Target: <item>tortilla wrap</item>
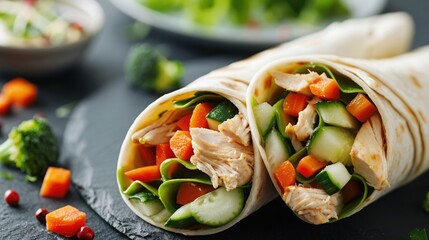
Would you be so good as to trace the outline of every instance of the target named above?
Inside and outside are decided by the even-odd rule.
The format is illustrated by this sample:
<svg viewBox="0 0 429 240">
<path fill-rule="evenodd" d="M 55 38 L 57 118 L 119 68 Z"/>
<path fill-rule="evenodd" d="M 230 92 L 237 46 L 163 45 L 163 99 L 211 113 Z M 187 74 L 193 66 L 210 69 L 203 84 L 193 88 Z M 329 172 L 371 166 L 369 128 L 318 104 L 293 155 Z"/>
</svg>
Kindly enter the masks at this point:
<svg viewBox="0 0 429 240">
<path fill-rule="evenodd" d="M 255 76 L 248 89 L 247 102 L 254 98 L 259 102 L 273 102 L 273 93 L 278 91 L 280 87 L 273 83 L 269 88 L 266 82 L 274 71 L 292 72 L 301 66 L 307 64 L 321 64 L 338 73 L 349 78 L 363 89 L 376 107 L 381 118 L 381 125 L 379 135 L 381 142 L 382 156 L 375 159 L 370 168 L 366 169 L 359 174 L 363 176 L 372 174 L 373 169 L 381 169 L 377 176 L 382 184 L 374 189 L 359 206 L 346 214 L 340 215 L 339 219 L 352 215 L 389 192 L 403 185 L 416 178 L 427 170 L 429 166 L 429 157 L 427 151 L 429 144 L 429 127 L 428 123 L 429 117 L 429 111 L 426 104 L 429 100 L 427 92 L 429 91 L 429 71 L 427 67 L 429 63 L 429 46 L 394 58 L 380 60 L 368 60 L 345 58 L 329 55 L 311 55 L 287 58 L 275 61 L 263 67 Z M 262 138 L 259 134 L 252 106 L 248 106 L 249 120 L 254 143 L 259 148 L 261 155 L 279 195 L 298 217 L 309 223 L 316 224 L 326 223 L 311 217 L 305 216 L 304 211 L 313 216 L 321 212 L 316 208 L 306 209 L 297 207 L 288 197 L 290 193 L 289 188 L 285 192 L 276 182 L 275 172 L 278 165 L 269 160 Z M 367 141 L 358 146 L 364 152 L 371 148 L 372 141 Z M 314 201 L 313 197 L 307 194 L 307 201 Z M 305 190 L 313 187 L 302 185 Z M 353 161 L 354 172 L 358 170 Z M 329 222 L 339 220 L 331 218 Z"/>
<path fill-rule="evenodd" d="M 197 92 L 203 91 L 218 94 L 233 103 L 243 115 L 248 120 L 245 102 L 245 96 L 248 84 L 256 71 L 265 64 L 281 57 L 314 53 L 329 53 L 344 56 L 367 58 L 385 58 L 405 52 L 409 47 L 413 31 L 413 25 L 409 15 L 402 13 L 395 13 L 366 19 L 353 20 L 332 24 L 325 30 L 260 53 L 250 58 L 219 69 L 199 78 L 187 86 L 183 88 L 163 96 L 151 104 L 137 117 L 127 133 L 121 148 L 118 161 L 118 171 L 126 171 L 141 166 L 139 153 L 136 144 L 132 142 L 132 137 L 135 132 L 156 122 L 160 114 L 168 110 L 174 109 L 173 101 L 187 98 L 192 96 Z M 254 153 L 253 174 L 251 188 L 243 209 L 239 215 L 230 222 L 220 227 L 201 227 L 197 229 L 169 228 L 164 226 L 165 221 L 157 222 L 152 218 L 144 215 L 139 208 L 139 202 L 129 200 L 127 195 L 123 192 L 130 184 L 129 180 L 124 180 L 122 174 L 118 174 L 118 184 L 123 199 L 133 212 L 145 221 L 153 225 L 170 231 L 187 235 L 202 235 L 213 234 L 229 228 L 276 197 L 276 194 L 256 147 L 253 145 Z M 398 28 L 402 34 L 397 35 Z"/>
</svg>

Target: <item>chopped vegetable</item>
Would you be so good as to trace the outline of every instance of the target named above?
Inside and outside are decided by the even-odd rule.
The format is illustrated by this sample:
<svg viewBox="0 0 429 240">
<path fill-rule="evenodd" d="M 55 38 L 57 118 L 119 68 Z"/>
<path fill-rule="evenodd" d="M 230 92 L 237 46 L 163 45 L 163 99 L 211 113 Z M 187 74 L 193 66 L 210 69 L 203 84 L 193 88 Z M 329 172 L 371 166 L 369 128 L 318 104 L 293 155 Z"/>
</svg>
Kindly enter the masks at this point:
<svg viewBox="0 0 429 240">
<path fill-rule="evenodd" d="M 10 109 L 12 105 L 10 98 L 2 94 L 0 94 L 0 116 L 3 116 L 9 113 Z"/>
<path fill-rule="evenodd" d="M 70 187 L 71 177 L 71 171 L 63 168 L 49 167 L 45 175 L 40 192 L 41 197 L 64 198 L 68 192 Z"/>
<path fill-rule="evenodd" d="M 160 144 L 156 145 L 156 165 L 159 167 L 164 160 L 175 157 L 174 152 L 171 150 L 170 145 L 171 144 L 166 143 L 164 144 Z"/>
<path fill-rule="evenodd" d="M 290 92 L 286 97 L 283 103 L 283 112 L 294 117 L 298 117 L 299 111 L 300 113 L 303 109 L 304 110 L 308 103 L 307 102 L 309 99 L 309 97 L 305 95 L 297 93 Z"/>
<path fill-rule="evenodd" d="M 420 229 L 416 228 L 412 230 L 411 230 L 409 234 L 410 240 L 428 240 L 427 234 L 425 229 L 424 228 Z"/>
<path fill-rule="evenodd" d="M 51 212 L 46 215 L 46 228 L 50 231 L 62 235 L 66 237 L 72 237 L 76 235 L 82 226 L 86 226 L 86 214 L 71 206 L 69 205 L 60 208 L 55 210 Z"/>
<path fill-rule="evenodd" d="M 159 170 L 162 163 L 164 161 L 167 159 L 171 158 L 175 158 L 175 154 L 174 153 L 171 149 L 170 144 L 166 143 L 167 144 L 160 144 L 156 146 L 156 164 Z M 173 163 L 169 168 L 168 171 L 169 176 L 173 175 L 177 168 L 179 167 L 178 164 Z"/>
<path fill-rule="evenodd" d="M 131 48 L 128 54 L 125 68 L 127 79 L 131 84 L 145 90 L 154 91 L 158 93 L 164 93 L 177 88 L 180 84 L 180 80 L 184 73 L 184 67 L 182 63 L 178 61 L 171 61 L 167 59 L 159 48 L 157 47 L 146 44 L 141 44 Z"/>
<path fill-rule="evenodd" d="M 218 126 L 223 122 L 234 117 L 237 113 L 238 115 L 238 110 L 236 106 L 229 101 L 225 100 L 217 105 L 207 114 L 206 119 L 207 119 L 209 128 L 213 130 L 218 131 Z"/>
<path fill-rule="evenodd" d="M 323 168 L 329 163 L 325 161 L 321 161 L 315 158 L 310 155 L 308 155 L 306 156 L 300 160 L 297 166 L 296 171 L 305 177 L 308 178 L 312 176 Z"/>
<path fill-rule="evenodd" d="M 56 163 L 59 156 L 59 146 L 58 141 L 53 132 L 47 120 L 43 118 L 35 118 L 23 122 L 17 127 L 13 128 L 9 134 L 8 138 L 0 147 L 0 161 L 1 163 L 15 166 L 25 172 L 26 172 L 28 179 L 32 179 L 34 180 L 44 175 L 48 167 Z"/>
<path fill-rule="evenodd" d="M 354 117 L 347 111 L 345 106 L 342 102 L 338 101 L 331 101 L 327 102 L 324 101 L 316 103 L 317 111 L 323 122 L 324 123 L 335 126 L 342 127 L 350 129 L 359 129 L 360 125 L 359 121 Z"/>
<path fill-rule="evenodd" d="M 192 116 L 192 113 L 190 113 L 185 115 L 177 121 L 176 124 L 180 129 L 185 131 L 189 131 L 190 125 L 190 120 Z"/>
<path fill-rule="evenodd" d="M 192 140 L 191 136 L 189 131 L 177 130 L 179 131 L 176 131 L 172 138 L 170 140 L 170 146 L 176 157 L 181 159 L 184 160 L 190 160 L 191 156 L 193 155 Z"/>
<path fill-rule="evenodd" d="M 202 224 L 209 226 L 215 227 L 223 225 L 231 221 L 240 214 L 244 206 L 245 200 L 243 189 L 239 188 L 229 191 L 222 187 L 221 187 L 202 196 L 198 198 L 190 204 L 190 209 L 196 221 Z"/>
<path fill-rule="evenodd" d="M 254 116 L 255 114 L 255 119 L 259 132 L 262 137 L 265 137 L 269 132 L 272 128 L 276 120 L 275 121 L 276 114 L 275 109 L 268 103 L 264 102 L 264 103 L 257 105 L 253 108 Z"/>
<path fill-rule="evenodd" d="M 149 147 L 141 145 L 139 145 L 138 148 L 140 154 L 144 163 L 144 166 L 156 165 L 156 148 L 154 147 Z"/>
<path fill-rule="evenodd" d="M 146 166 L 138 168 L 128 171 L 124 173 L 127 177 L 134 181 L 138 180 L 144 182 L 150 182 L 161 178 L 161 174 L 160 173 L 159 168 L 156 164 L 151 166 Z"/>
<path fill-rule="evenodd" d="M 37 86 L 26 80 L 22 78 L 16 78 L 4 83 L 1 94 L 10 100 L 12 104 L 23 108 L 28 106 L 32 104 L 36 101 L 38 92 Z"/>
<path fill-rule="evenodd" d="M 364 122 L 370 118 L 371 116 L 377 112 L 377 110 L 373 103 L 364 95 L 364 94 L 360 93 L 356 95 L 356 96 L 346 107 L 347 110 L 355 117 L 361 122 Z"/>
<path fill-rule="evenodd" d="M 351 178 L 351 175 L 346 168 L 341 162 L 338 162 L 327 166 L 317 175 L 316 176 L 317 181 L 328 194 L 331 195 L 337 192 L 343 188 Z"/>
<path fill-rule="evenodd" d="M 317 78 L 314 82 L 309 85 L 310 90 L 312 94 L 324 100 L 339 100 L 340 98 L 340 91 L 339 87 L 337 83 L 334 79 L 323 77 L 324 75 L 320 76 L 322 77 Z"/>
<path fill-rule="evenodd" d="M 10 189 L 4 193 L 4 199 L 7 204 L 14 207 L 17 206 L 18 206 L 20 197 L 19 198 L 19 194 L 14 190 Z"/>
<path fill-rule="evenodd" d="M 296 183 L 296 174 L 295 169 L 291 162 L 289 161 L 284 161 L 284 162 L 280 164 L 278 168 L 275 170 L 274 174 L 275 180 L 276 178 L 277 183 L 283 191 L 284 192 L 286 191 L 289 186 L 297 184 Z"/>
<path fill-rule="evenodd" d="M 214 108 L 213 104 L 212 104 L 208 102 L 203 102 L 205 103 L 200 103 L 194 108 L 191 119 L 190 120 L 190 128 L 208 128 L 208 123 L 206 117 L 207 114 Z"/>
<path fill-rule="evenodd" d="M 184 205 L 193 201 L 197 198 L 209 192 L 214 190 L 214 188 L 210 185 L 200 183 L 186 182 L 185 183 L 181 183 L 178 189 L 177 195 L 176 198 L 176 202 L 181 205 Z"/>
</svg>

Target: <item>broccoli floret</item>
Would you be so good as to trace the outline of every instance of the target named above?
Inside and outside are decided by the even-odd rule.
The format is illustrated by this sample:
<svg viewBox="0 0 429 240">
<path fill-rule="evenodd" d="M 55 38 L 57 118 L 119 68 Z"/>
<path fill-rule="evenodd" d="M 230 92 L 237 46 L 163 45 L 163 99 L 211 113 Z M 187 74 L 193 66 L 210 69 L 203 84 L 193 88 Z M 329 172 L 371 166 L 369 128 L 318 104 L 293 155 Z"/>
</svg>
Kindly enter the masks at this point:
<svg viewBox="0 0 429 240">
<path fill-rule="evenodd" d="M 0 147 L 0 162 L 4 164 L 15 166 L 26 173 L 26 179 L 30 181 L 36 181 L 38 177 L 40 177 L 44 175 L 48 167 L 55 164 L 58 160 L 59 154 L 59 144 L 48 122 L 45 118 L 35 118 L 22 122 L 18 127 L 14 127 L 9 134 L 7 139 Z"/>
<path fill-rule="evenodd" d="M 128 55 L 126 63 L 126 73 L 128 81 L 133 85 L 142 88 L 142 89 L 154 91 L 158 93 L 164 93 L 179 87 L 181 79 L 184 73 L 184 67 L 182 63 L 178 61 L 172 61 L 167 59 L 158 48 L 147 44 L 141 44 L 131 48 Z"/>
</svg>

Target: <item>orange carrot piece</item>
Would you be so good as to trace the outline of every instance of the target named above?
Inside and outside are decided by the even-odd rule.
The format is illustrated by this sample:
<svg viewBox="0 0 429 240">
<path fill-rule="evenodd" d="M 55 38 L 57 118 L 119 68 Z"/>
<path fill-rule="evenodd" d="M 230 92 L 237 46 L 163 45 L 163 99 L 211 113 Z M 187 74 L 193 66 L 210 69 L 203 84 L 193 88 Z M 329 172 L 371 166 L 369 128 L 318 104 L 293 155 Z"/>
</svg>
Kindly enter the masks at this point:
<svg viewBox="0 0 429 240">
<path fill-rule="evenodd" d="M 180 183 L 178 190 L 176 197 L 176 203 L 182 205 L 184 205 L 193 201 L 197 198 L 205 194 L 214 190 L 213 186 L 205 184 L 199 183 L 195 183 L 188 182 L 184 183 Z"/>
<path fill-rule="evenodd" d="M 283 111 L 284 113 L 292 116 L 297 117 L 300 111 L 304 110 L 308 103 L 307 102 L 309 98 L 308 96 L 302 94 L 291 92 L 286 96 L 286 97 L 283 103 Z"/>
<path fill-rule="evenodd" d="M 312 176 L 327 165 L 328 163 L 325 161 L 321 161 L 315 158 L 310 155 L 307 155 L 299 161 L 296 171 L 305 177 L 308 178 Z"/>
<path fill-rule="evenodd" d="M 341 191 L 343 198 L 343 203 L 346 204 L 352 201 L 363 194 L 364 192 L 364 188 L 363 184 L 359 181 L 352 179 L 341 189 Z"/>
<path fill-rule="evenodd" d="M 175 155 L 173 151 L 172 151 L 169 143 L 164 143 L 166 144 L 158 144 L 156 147 L 156 164 L 158 168 L 158 172 L 159 170 L 161 165 L 164 160 L 171 158 L 175 158 Z M 171 177 L 173 175 L 180 166 L 180 164 L 176 163 L 177 164 L 172 164 L 169 166 L 168 173 Z"/>
<path fill-rule="evenodd" d="M 8 113 L 11 107 L 12 103 L 9 97 L 6 96 L 2 94 L 0 94 L 0 116 L 2 116 Z"/>
<path fill-rule="evenodd" d="M 144 166 L 156 165 L 156 151 L 155 147 L 148 147 L 141 145 L 139 145 L 138 148 L 141 158 L 142 157 L 144 164 Z"/>
<path fill-rule="evenodd" d="M 190 125 L 190 120 L 192 116 L 192 113 L 191 113 L 184 115 L 181 119 L 180 118 L 176 124 L 181 130 L 189 131 Z"/>
<path fill-rule="evenodd" d="M 172 151 L 169 143 L 163 143 L 165 144 L 160 144 L 156 145 L 156 165 L 159 167 L 164 160 L 171 158 L 175 158 L 175 155 L 173 151 Z"/>
<path fill-rule="evenodd" d="M 356 95 L 356 96 L 346 107 L 347 110 L 355 117 L 361 122 L 365 122 L 367 120 L 374 114 L 377 112 L 377 108 L 375 106 L 364 94 L 360 93 Z"/>
<path fill-rule="evenodd" d="M 173 136 L 170 140 L 170 146 L 172 151 L 174 152 L 175 156 L 183 160 L 189 161 L 192 155 L 193 155 L 192 140 L 191 136 L 189 131 L 178 130 Z"/>
<path fill-rule="evenodd" d="M 60 208 L 55 210 L 51 212 L 46 215 L 46 228 L 50 231 L 62 235 L 66 237 L 72 237 L 76 235 L 81 227 L 86 225 L 86 214 L 71 206 L 69 205 Z"/>
<path fill-rule="evenodd" d="M 208 128 L 208 123 L 206 117 L 206 116 L 214 107 L 214 105 L 208 102 L 203 102 L 205 103 L 200 103 L 194 108 L 190 121 L 190 128 Z"/>
<path fill-rule="evenodd" d="M 286 191 L 289 186 L 297 184 L 296 183 L 296 173 L 294 167 L 290 161 L 283 161 L 279 166 L 274 173 L 274 176 L 277 182 L 277 183 L 283 191 L 284 192 Z"/>
<path fill-rule="evenodd" d="M 70 187 L 71 178 L 71 174 L 70 170 L 62 168 L 53 167 L 49 167 L 44 177 L 40 192 L 40 196 L 44 197 L 59 198 L 64 198 L 68 192 Z"/>
<path fill-rule="evenodd" d="M 2 93 L 10 99 L 13 105 L 24 108 L 32 104 L 36 101 L 38 91 L 37 86 L 26 80 L 22 78 L 16 78 L 9 81 L 3 85 Z"/>
<path fill-rule="evenodd" d="M 138 180 L 144 182 L 150 182 L 161 178 L 161 175 L 159 169 L 157 165 L 153 165 L 151 166 L 147 166 L 138 168 L 128 171 L 124 173 L 127 177 L 134 181 Z"/>
<path fill-rule="evenodd" d="M 340 90 L 337 82 L 333 79 L 325 77 L 319 77 L 319 78 L 315 80 L 312 84 L 309 85 L 310 90 L 312 94 L 319 97 L 324 100 L 339 100 L 340 98 Z"/>
</svg>

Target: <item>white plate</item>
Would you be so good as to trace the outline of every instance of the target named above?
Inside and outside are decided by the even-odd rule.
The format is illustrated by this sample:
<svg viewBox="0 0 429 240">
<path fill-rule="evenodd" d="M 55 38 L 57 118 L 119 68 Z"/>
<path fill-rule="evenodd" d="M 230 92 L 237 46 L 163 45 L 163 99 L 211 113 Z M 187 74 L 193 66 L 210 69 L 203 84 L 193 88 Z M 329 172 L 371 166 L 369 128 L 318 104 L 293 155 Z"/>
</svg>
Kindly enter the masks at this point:
<svg viewBox="0 0 429 240">
<path fill-rule="evenodd" d="M 229 26 L 222 25 L 208 28 L 197 25 L 187 19 L 174 15 L 170 15 L 152 10 L 143 6 L 136 0 L 110 0 L 114 5 L 123 12 L 133 18 L 156 28 L 184 36 L 212 42 L 216 42 L 230 44 L 240 44 L 257 47 L 274 45 L 318 30 L 326 26 L 329 22 L 322 23 L 315 25 L 302 24 L 294 22 L 284 23 L 267 28 L 256 28 Z M 345 4 L 352 10 L 351 18 L 359 18 L 374 15 L 380 13 L 383 9 L 387 0 L 344 0 Z"/>
</svg>

